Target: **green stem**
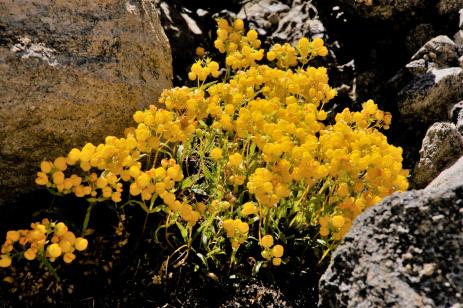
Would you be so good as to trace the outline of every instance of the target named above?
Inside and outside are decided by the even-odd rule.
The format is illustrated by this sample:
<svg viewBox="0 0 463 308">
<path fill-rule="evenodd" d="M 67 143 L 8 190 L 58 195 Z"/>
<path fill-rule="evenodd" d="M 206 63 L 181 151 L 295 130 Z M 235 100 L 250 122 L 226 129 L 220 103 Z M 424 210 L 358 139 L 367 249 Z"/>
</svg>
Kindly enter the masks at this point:
<svg viewBox="0 0 463 308">
<path fill-rule="evenodd" d="M 141 237 L 142 237 L 145 231 L 147 225 L 149 213 L 147 211 L 146 213 L 144 223 L 143 225 Z"/>
<path fill-rule="evenodd" d="M 96 203 L 90 203 L 87 209 L 85 217 L 82 228 L 82 236 L 85 236 L 89 222 L 91 214 L 92 209 L 95 204 Z"/>
<path fill-rule="evenodd" d="M 42 264 L 44 264 L 46 267 L 52 274 L 58 283 L 59 281 L 60 283 L 60 279 L 56 271 L 51 264 L 46 258 L 43 253 L 40 253 L 39 257 Z"/>
</svg>

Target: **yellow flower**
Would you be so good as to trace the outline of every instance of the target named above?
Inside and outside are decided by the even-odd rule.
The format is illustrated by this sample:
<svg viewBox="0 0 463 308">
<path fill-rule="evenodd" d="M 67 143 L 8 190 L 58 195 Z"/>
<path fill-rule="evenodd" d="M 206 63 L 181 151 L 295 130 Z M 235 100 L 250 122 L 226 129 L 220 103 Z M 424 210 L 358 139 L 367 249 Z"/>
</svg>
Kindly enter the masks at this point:
<svg viewBox="0 0 463 308">
<path fill-rule="evenodd" d="M 217 148 L 212 149 L 211 154 L 210 152 L 211 158 L 212 160 L 217 161 L 222 158 L 222 149 L 215 147 Z"/>
<path fill-rule="evenodd" d="M 31 261 L 35 259 L 37 255 L 37 253 L 36 249 L 30 248 L 28 249 L 24 252 L 24 256 L 27 260 Z"/>
<path fill-rule="evenodd" d="M 236 19 L 233 24 L 234 30 L 239 31 L 243 30 L 244 26 L 244 24 L 243 20 L 240 19 Z"/>
<path fill-rule="evenodd" d="M 75 239 L 74 248 L 75 246 L 76 250 L 81 251 L 85 250 L 88 246 L 88 240 L 84 238 L 80 237 L 79 237 Z"/>
<path fill-rule="evenodd" d="M 196 55 L 200 57 L 204 56 L 205 52 L 205 49 L 202 47 L 197 47 L 195 51 Z"/>
<path fill-rule="evenodd" d="M 19 232 L 17 231 L 15 231 L 11 230 L 13 231 L 8 231 L 6 235 L 6 239 L 12 241 L 10 242 L 15 242 L 19 240 L 20 236 Z"/>
<path fill-rule="evenodd" d="M 36 181 L 35 179 L 36 184 L 41 185 L 47 185 L 49 181 L 48 176 L 43 172 L 39 172 L 38 171 Z"/>
<path fill-rule="evenodd" d="M 62 222 L 60 222 L 55 225 L 55 229 L 54 233 L 58 236 L 64 236 L 68 231 L 68 227 Z"/>
<path fill-rule="evenodd" d="M 51 172 L 52 168 L 53 168 L 53 164 L 51 162 L 47 161 L 42 161 L 40 167 L 42 172 L 46 174 Z"/>
<path fill-rule="evenodd" d="M 239 221 L 238 224 L 238 228 L 239 232 L 243 234 L 248 232 L 249 230 L 249 225 L 245 222 L 243 222 Z"/>
<path fill-rule="evenodd" d="M 337 216 L 333 216 L 331 220 L 334 227 L 336 228 L 340 228 L 344 225 L 345 221 L 344 217 L 340 215 L 335 215 Z"/>
<path fill-rule="evenodd" d="M 239 153 L 235 153 L 229 156 L 229 164 L 234 167 L 239 167 L 243 160 L 243 158 L 241 154 Z"/>
<path fill-rule="evenodd" d="M 246 37 L 251 41 L 255 41 L 258 37 L 258 32 L 257 34 L 256 30 L 252 29 L 247 32 Z"/>
<path fill-rule="evenodd" d="M 263 236 L 260 242 L 261 245 L 265 248 L 271 248 L 269 247 L 273 246 L 273 239 L 272 235 L 267 235 Z"/>
<path fill-rule="evenodd" d="M 49 245 L 46 250 L 48 255 L 52 258 L 56 258 L 60 256 L 62 253 L 62 251 L 59 245 L 55 243 L 50 245 Z"/>
<path fill-rule="evenodd" d="M 348 195 L 349 193 L 349 189 L 347 183 L 340 183 L 338 187 L 337 194 L 338 195 L 341 197 L 344 197 Z"/>
<path fill-rule="evenodd" d="M 320 234 L 323 238 L 324 237 L 329 235 L 329 229 L 326 227 L 321 227 L 320 230 Z"/>
<path fill-rule="evenodd" d="M 61 157 L 59 157 L 55 159 L 53 164 L 58 170 L 62 171 L 66 170 L 67 166 L 67 162 L 65 157 L 59 156 Z"/>
<path fill-rule="evenodd" d="M 284 247 L 281 245 L 275 245 L 272 249 L 272 255 L 275 257 L 279 258 L 283 256 L 284 251 Z"/>
<path fill-rule="evenodd" d="M 275 266 L 280 266 L 282 261 L 281 258 L 273 258 L 272 260 L 272 264 Z"/>
<path fill-rule="evenodd" d="M 70 241 L 66 240 L 61 240 L 59 243 L 60 248 L 61 248 L 63 253 L 72 252 L 73 248 L 73 246 Z"/>
<path fill-rule="evenodd" d="M 248 202 L 244 204 L 243 203 L 243 208 L 241 212 L 241 215 L 245 216 L 250 215 L 256 214 L 258 211 L 258 209 L 253 202 Z"/>
<path fill-rule="evenodd" d="M 68 264 L 72 262 L 76 257 L 72 252 L 66 252 L 63 256 L 63 261 Z"/>
<path fill-rule="evenodd" d="M 11 257 L 8 255 L 1 255 L 0 258 L 0 267 L 1 267 L 5 268 L 10 266 L 12 262 L 12 261 Z"/>
</svg>

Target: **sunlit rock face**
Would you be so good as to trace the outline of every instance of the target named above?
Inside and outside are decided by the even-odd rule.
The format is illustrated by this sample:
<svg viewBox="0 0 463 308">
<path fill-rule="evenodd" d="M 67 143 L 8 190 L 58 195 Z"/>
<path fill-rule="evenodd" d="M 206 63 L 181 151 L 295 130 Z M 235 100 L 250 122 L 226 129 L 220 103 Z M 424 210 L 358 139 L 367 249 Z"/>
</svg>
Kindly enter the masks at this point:
<svg viewBox="0 0 463 308">
<path fill-rule="evenodd" d="M 51 159 L 87 142 L 101 143 L 106 135 L 122 135 L 125 127 L 132 125 L 131 115 L 136 110 L 156 102 L 161 90 L 170 86 L 172 73 L 170 46 L 161 26 L 155 9 L 150 1 L 96 0 L 92 1 L 4 0 L 0 4 L 0 204 L 11 201 L 20 192 L 24 193 L 34 187 L 34 179 L 38 164 L 43 159 Z"/>
</svg>

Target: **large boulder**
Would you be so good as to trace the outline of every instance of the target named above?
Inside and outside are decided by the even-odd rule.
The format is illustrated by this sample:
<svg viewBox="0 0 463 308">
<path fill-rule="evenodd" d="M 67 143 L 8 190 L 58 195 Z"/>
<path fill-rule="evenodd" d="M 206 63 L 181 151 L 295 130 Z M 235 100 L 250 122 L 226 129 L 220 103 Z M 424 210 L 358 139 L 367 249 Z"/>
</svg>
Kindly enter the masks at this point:
<svg viewBox="0 0 463 308">
<path fill-rule="evenodd" d="M 333 254 L 330 265 L 320 280 L 320 307 L 459 307 L 463 300 L 463 187 L 460 176 L 452 185 L 437 185 L 433 188 L 396 194 L 383 200 L 380 204 L 368 209 L 356 221 L 349 232 Z"/>
<path fill-rule="evenodd" d="M 463 135 L 463 101 L 460 101 L 451 107 L 449 111 L 449 119 L 454 123 L 455 123 L 457 131 L 461 134 Z"/>
<path fill-rule="evenodd" d="M 419 0 L 383 0 L 379 1 L 371 0 L 341 0 L 340 2 L 348 8 L 364 18 L 372 18 L 385 21 L 399 21 L 403 22 L 404 19 L 420 19 L 420 14 L 423 10 L 434 11 L 440 15 L 456 14 L 461 8 L 461 0 L 443 0 L 433 1 L 436 3 L 431 3 L 427 1 Z"/>
<path fill-rule="evenodd" d="M 439 174 L 436 178 L 432 180 L 432 182 L 427 185 L 425 189 L 427 190 L 440 189 L 444 189 L 453 186 L 457 185 L 461 185 L 462 179 L 461 175 L 463 174 L 463 157 L 460 157 L 452 166 L 446 169 Z"/>
<path fill-rule="evenodd" d="M 171 86 L 172 71 L 170 47 L 151 1 L 95 0 L 91 1 L 17 0 L 2 0 L 0 4 L 0 168 L 0 204 L 10 201 L 20 192 L 28 192 L 34 185 L 34 178 L 40 161 L 64 154 L 72 147 L 82 145 L 86 142 L 101 143 L 106 135 L 122 135 L 124 128 L 132 124 L 131 115 L 135 110 L 156 102 L 161 90 Z"/>
<path fill-rule="evenodd" d="M 356 14 L 365 18 L 373 18 L 381 20 L 389 21 L 398 17 L 410 17 L 416 15 L 416 11 L 426 7 L 425 1 L 419 0 L 383 0 L 378 3 L 372 0 L 341 0 L 342 3 Z"/>
<path fill-rule="evenodd" d="M 413 69 L 418 75 L 412 79 L 398 92 L 398 107 L 400 112 L 404 117 L 411 118 L 417 118 L 426 123 L 431 123 L 447 119 L 448 109 L 457 102 L 463 99 L 463 69 L 459 67 L 454 67 L 438 69 L 431 69 L 422 74 L 420 71 L 420 63 L 415 62 L 413 68 L 409 62 L 408 69 Z M 422 68 L 426 71 L 426 66 Z"/>
<path fill-rule="evenodd" d="M 427 42 L 411 57 L 410 61 L 401 72 L 403 81 L 402 87 L 398 92 L 398 107 L 401 114 L 407 118 L 413 118 L 418 119 L 425 123 L 431 123 L 448 119 L 448 110 L 457 102 L 463 98 L 463 69 L 458 67 L 460 54 L 459 46 L 448 37 L 444 35 L 440 35 L 431 39 Z"/>
<path fill-rule="evenodd" d="M 434 178 L 438 176 L 440 172 L 454 164 L 463 154 L 463 138 L 453 123 L 447 122 L 435 122 L 428 130 L 423 140 L 420 152 L 420 159 L 414 169 L 413 178 L 415 182 L 416 188 L 422 188 L 431 182 Z"/>
<path fill-rule="evenodd" d="M 428 41 L 411 57 L 411 61 L 414 61 L 422 59 L 424 60 L 428 69 L 433 68 L 445 68 L 454 66 L 458 66 L 458 59 L 459 57 L 457 44 L 453 41 L 447 36 L 443 35 L 440 35 L 433 38 Z"/>
</svg>

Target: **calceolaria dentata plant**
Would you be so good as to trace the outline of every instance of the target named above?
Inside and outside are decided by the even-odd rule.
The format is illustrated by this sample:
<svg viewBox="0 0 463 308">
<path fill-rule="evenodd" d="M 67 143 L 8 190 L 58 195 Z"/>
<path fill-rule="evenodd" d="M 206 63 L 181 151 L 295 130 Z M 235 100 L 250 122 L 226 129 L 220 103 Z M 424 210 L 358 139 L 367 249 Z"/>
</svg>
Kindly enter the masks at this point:
<svg viewBox="0 0 463 308">
<path fill-rule="evenodd" d="M 86 250 L 88 245 L 88 240 L 83 237 L 78 237 L 62 222 L 52 222 L 44 218 L 41 222 L 32 223 L 29 229 L 15 230 L 11 230 L 7 232 L 5 241 L 1 247 L 0 264 L 0 268 L 11 267 L 14 257 L 23 258 L 29 261 L 37 260 L 54 274 L 57 279 L 59 279 L 51 264 L 59 259 L 68 264 L 73 262 L 76 257 L 75 253 Z"/>
<path fill-rule="evenodd" d="M 213 44 L 225 57 L 224 66 L 206 56 L 204 49 L 196 53 L 201 56 L 192 66 L 188 77 L 194 86 L 173 88 L 163 91 L 158 105 L 134 113 L 136 127 L 127 129 L 124 137 L 108 136 L 103 144 L 95 145 L 88 143 L 79 149 L 73 148 L 66 156 L 43 162 L 35 182 L 59 194 L 74 194 L 87 199 L 94 207 L 98 202 L 110 200 L 119 206 L 138 205 L 148 214 L 159 215 L 161 224 L 153 226 L 155 241 L 171 249 L 170 261 L 180 265 L 189 260 L 198 260 L 208 269 L 211 265 L 233 269 L 238 260 L 258 251 L 253 257 L 260 266 L 279 266 L 290 261 L 289 248 L 300 234 L 311 235 L 306 243 L 318 243 L 326 253 L 331 251 L 347 232 L 355 218 L 363 211 L 393 192 L 408 189 L 407 171 L 402 169 L 402 150 L 388 143 L 381 130 L 390 128 L 391 115 L 380 110 L 372 100 L 363 103 L 360 111 L 345 110 L 329 117 L 325 106 L 337 93 L 328 85 L 327 68 L 310 66 L 311 59 L 329 54 L 323 40 L 302 38 L 295 46 L 276 44 L 267 51 L 260 48 L 261 43 L 255 30 L 245 31 L 243 21 L 218 19 L 217 39 Z"/>
</svg>

